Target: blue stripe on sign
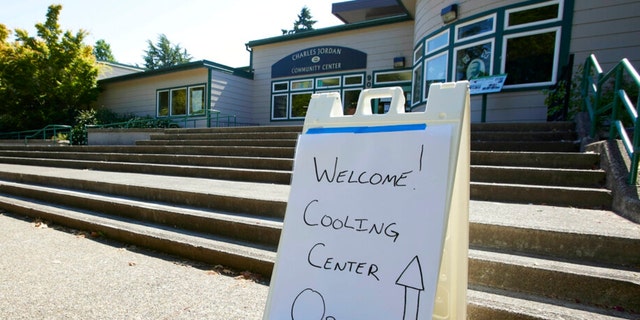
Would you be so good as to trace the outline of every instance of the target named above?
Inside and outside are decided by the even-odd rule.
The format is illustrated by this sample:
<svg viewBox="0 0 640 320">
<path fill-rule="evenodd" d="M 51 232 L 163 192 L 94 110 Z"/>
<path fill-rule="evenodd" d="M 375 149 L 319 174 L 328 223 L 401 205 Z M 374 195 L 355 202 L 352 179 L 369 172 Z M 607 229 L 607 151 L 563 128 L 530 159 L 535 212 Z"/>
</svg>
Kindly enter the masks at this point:
<svg viewBox="0 0 640 320">
<path fill-rule="evenodd" d="M 366 126 L 344 127 L 333 127 L 323 128 L 321 127 L 308 129 L 305 134 L 316 134 L 339 133 L 353 133 L 357 134 L 366 133 L 391 132 L 404 131 L 409 131 L 426 130 L 427 125 L 423 123 L 419 124 L 392 125 L 384 126 Z"/>
</svg>

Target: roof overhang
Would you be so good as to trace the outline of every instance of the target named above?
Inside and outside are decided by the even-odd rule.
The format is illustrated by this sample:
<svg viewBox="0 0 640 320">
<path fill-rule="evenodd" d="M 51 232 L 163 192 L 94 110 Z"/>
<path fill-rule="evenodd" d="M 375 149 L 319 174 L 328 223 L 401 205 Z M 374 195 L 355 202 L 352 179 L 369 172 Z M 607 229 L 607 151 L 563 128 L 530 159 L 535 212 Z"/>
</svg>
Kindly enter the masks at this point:
<svg viewBox="0 0 640 320">
<path fill-rule="evenodd" d="M 415 0 L 354 0 L 350 1 L 342 2 L 332 4 L 332 13 L 340 20 L 347 24 L 355 23 L 389 17 L 402 16 L 412 17 L 415 10 Z"/>
</svg>

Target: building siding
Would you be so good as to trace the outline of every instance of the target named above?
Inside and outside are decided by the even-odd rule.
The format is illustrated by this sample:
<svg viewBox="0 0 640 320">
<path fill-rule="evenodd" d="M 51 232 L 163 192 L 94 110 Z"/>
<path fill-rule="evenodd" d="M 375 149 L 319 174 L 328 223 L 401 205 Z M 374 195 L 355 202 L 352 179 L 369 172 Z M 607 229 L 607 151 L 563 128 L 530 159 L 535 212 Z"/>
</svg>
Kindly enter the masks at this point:
<svg viewBox="0 0 640 320">
<path fill-rule="evenodd" d="M 156 90 L 161 89 L 173 88 L 196 84 L 207 84 L 207 70 L 203 68 L 159 75 L 116 82 L 108 82 L 103 85 L 103 92 L 97 102 L 97 107 L 104 107 L 118 114 L 132 114 L 138 116 L 156 116 Z"/>
<path fill-rule="evenodd" d="M 603 69 L 606 72 L 622 59 L 627 58 L 637 70 L 640 66 L 640 1 L 634 0 L 588 1 L 575 1 L 570 51 L 575 54 L 575 71 L 578 65 L 582 65 L 590 54 L 595 54 Z"/>
</svg>

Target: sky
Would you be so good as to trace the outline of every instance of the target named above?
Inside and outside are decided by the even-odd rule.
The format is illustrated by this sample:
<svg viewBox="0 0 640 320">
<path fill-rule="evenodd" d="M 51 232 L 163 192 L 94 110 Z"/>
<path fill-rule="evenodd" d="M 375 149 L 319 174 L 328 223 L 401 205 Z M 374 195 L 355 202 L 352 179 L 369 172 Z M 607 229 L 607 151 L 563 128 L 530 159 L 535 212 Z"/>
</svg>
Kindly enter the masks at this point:
<svg viewBox="0 0 640 320">
<path fill-rule="evenodd" d="M 180 45 L 193 57 L 192 61 L 207 60 L 233 67 L 249 66 L 249 53 L 244 46 L 246 42 L 282 35 L 282 29 L 292 29 L 293 24 L 304 5 L 309 8 L 313 19 L 317 21 L 313 28 L 317 29 L 343 24 L 331 12 L 332 3 L 346 0 L 181 0 L 113 0 L 109 1 L 85 0 L 0 0 L 0 22 L 12 30 L 19 29 L 27 30 L 31 36 L 36 36 L 35 23 L 45 23 L 48 6 L 61 3 L 62 7 L 58 22 L 62 30 L 76 32 L 82 29 L 89 33 L 84 43 L 92 45 L 98 40 L 103 39 L 109 44 L 116 60 L 123 64 L 144 66 L 143 54 L 148 47 L 148 40 L 156 43 L 160 34 L 165 34 L 173 45 Z"/>
</svg>

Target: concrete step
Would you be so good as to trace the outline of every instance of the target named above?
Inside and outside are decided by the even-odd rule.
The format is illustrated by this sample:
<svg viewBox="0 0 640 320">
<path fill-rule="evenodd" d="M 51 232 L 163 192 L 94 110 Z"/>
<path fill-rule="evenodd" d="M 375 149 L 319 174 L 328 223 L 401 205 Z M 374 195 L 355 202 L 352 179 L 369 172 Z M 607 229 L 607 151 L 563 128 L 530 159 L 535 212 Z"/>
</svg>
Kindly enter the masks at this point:
<svg viewBox="0 0 640 320">
<path fill-rule="evenodd" d="M 48 147 L 44 146 L 24 146 L 18 147 L 4 146 L 0 146 L 0 151 L 37 151 L 70 152 L 118 153 L 146 154 L 196 155 L 217 156 L 252 157 L 283 158 L 292 159 L 296 148 L 278 147 L 244 146 L 163 146 L 133 146 L 52 146 Z"/>
<path fill-rule="evenodd" d="M 276 251 L 282 227 L 282 219 L 253 216 L 246 214 L 209 210 L 203 210 L 197 207 L 178 206 L 170 204 L 145 201 L 119 196 L 118 197 L 106 194 L 90 193 L 83 191 L 40 186 L 6 181 L 0 181 L 0 193 L 14 196 L 23 199 L 29 199 L 62 207 L 84 210 L 89 212 L 99 208 L 101 215 L 108 215 L 116 219 L 123 218 L 176 229 L 208 234 L 262 246 L 271 251 Z"/>
<path fill-rule="evenodd" d="M 114 239 L 209 263 L 219 264 L 269 275 L 275 259 L 275 248 L 288 196 L 289 187 L 270 184 L 248 183 L 178 177 L 93 171 L 0 164 L 0 178 L 5 179 L 0 188 L 0 206 L 7 211 L 38 217 L 75 228 L 100 232 Z M 552 299 L 551 303 L 563 305 L 571 302 L 569 298 L 581 300 L 575 314 L 585 314 L 581 306 L 594 304 L 615 305 L 626 310 L 635 310 L 633 303 L 618 304 L 619 300 L 637 292 L 638 257 L 636 253 L 640 242 L 640 227 L 607 211 L 471 201 L 470 211 L 470 270 L 472 291 L 479 287 L 512 292 L 500 298 L 502 302 L 511 299 L 513 292 L 533 296 L 527 300 Z M 586 294 L 574 296 L 575 291 L 585 287 L 624 292 L 611 298 L 604 294 L 598 300 Z M 485 315 L 499 312 L 486 305 L 475 305 L 470 300 L 470 309 Z M 537 283 L 553 281 L 558 284 L 546 286 Z M 265 236 L 246 233 L 265 233 Z"/>
<path fill-rule="evenodd" d="M 511 151 L 520 152 L 524 151 L 537 152 L 579 152 L 579 143 L 572 141 L 532 141 L 528 142 L 518 141 L 471 141 L 471 150 L 482 151 Z"/>
<path fill-rule="evenodd" d="M 535 256 L 602 266 L 640 271 L 640 247 L 640 226 L 610 211 L 550 206 L 502 203 L 498 202 L 471 201 L 470 225 L 469 229 L 470 247 L 476 249 Z"/>
<path fill-rule="evenodd" d="M 284 215 L 289 187 L 284 185 L 243 182 L 196 178 L 113 172 L 69 169 L 6 164 L 0 164 L 0 179 L 11 182 L 84 191 L 133 198 L 141 200 L 230 212 L 281 219 Z"/>
<path fill-rule="evenodd" d="M 179 166 L 203 166 L 237 168 L 292 171 L 293 159 L 279 158 L 257 157 L 221 156 L 170 154 L 129 153 L 111 152 L 93 152 L 86 149 L 84 152 L 74 152 L 77 150 L 65 150 L 65 152 L 49 151 L 9 150 L 0 151 L 0 159 L 5 159 L 11 163 L 20 164 L 21 159 L 35 158 L 39 159 L 62 160 L 75 160 L 105 162 L 128 162 L 150 164 L 169 164 Z"/>
<path fill-rule="evenodd" d="M 202 160 L 201 156 L 187 157 L 155 156 L 114 154 L 109 158 L 107 154 L 93 153 L 37 153 L 15 152 L 16 157 L 0 156 L 0 162 L 5 163 L 66 168 L 152 174 L 219 179 L 238 181 L 289 184 L 291 180 L 291 170 L 260 169 L 272 167 L 287 167 L 292 164 L 279 159 L 253 158 L 256 169 L 244 167 L 231 167 L 227 165 L 229 159 L 219 166 L 206 161 L 215 160 L 208 157 Z M 586 188 L 590 187 L 597 188 L 604 186 L 605 174 L 602 170 L 583 170 L 507 167 L 471 166 L 471 181 L 479 182 L 565 186 Z M 166 161 L 159 163 L 153 163 L 160 159 Z M 232 166 L 241 166 L 241 161 Z M 11 152 L 0 152 L 0 154 L 11 154 Z M 195 161 L 197 165 L 189 165 Z M 235 158 L 241 160 L 246 160 L 241 158 Z M 116 161 L 120 159 L 127 161 Z"/>
<path fill-rule="evenodd" d="M 471 167 L 471 181 L 478 182 L 496 183 L 559 186 L 590 188 L 601 188 L 605 185 L 606 173 L 602 170 L 568 169 L 544 168 L 520 167 L 482 166 L 475 165 Z"/>
<path fill-rule="evenodd" d="M 539 132 L 562 131 L 575 131 L 575 123 L 570 121 L 564 122 L 538 122 L 520 123 L 522 122 L 514 123 L 471 123 L 471 132 L 478 132 L 487 131 L 494 132 L 502 131 L 515 132 Z"/>
<path fill-rule="evenodd" d="M 524 152 L 502 151 L 481 151 L 471 150 L 471 165 L 500 166 L 504 167 L 509 166 L 548 168 L 581 169 L 598 169 L 600 165 L 600 155 L 595 153 L 559 152 Z"/>
<path fill-rule="evenodd" d="M 565 262 L 493 252 L 476 250 L 470 250 L 469 257 L 469 286 L 474 287 L 487 287 L 512 292 L 516 292 L 571 302 L 577 302 L 589 306 L 599 306 L 608 309 L 618 308 L 632 312 L 640 312 L 640 272 L 583 265 Z"/>
<path fill-rule="evenodd" d="M 290 132 L 299 133 L 303 130 L 301 125 L 291 125 L 289 126 L 285 125 L 279 126 L 248 126 L 226 127 L 198 128 L 175 128 L 165 129 L 164 132 L 166 134 L 190 134 L 213 133 L 247 133 L 266 132 L 270 133 L 277 132 Z"/>
<path fill-rule="evenodd" d="M 280 184 L 289 184 L 291 180 L 291 172 L 287 171 L 260 169 L 236 168 L 205 166 L 195 166 L 171 164 L 158 164 L 139 162 L 129 162 L 72 160 L 44 158 L 30 158 L 0 157 L 0 162 L 10 164 L 15 164 L 64 168 L 88 170 L 110 171 L 117 172 L 128 172 L 142 174 L 148 174 L 165 175 L 181 177 L 192 177 L 235 181 L 269 183 Z"/>
<path fill-rule="evenodd" d="M 556 300 L 528 295 L 518 294 L 493 289 L 489 290 L 486 288 L 473 288 L 467 291 L 467 319 L 480 320 L 550 320 L 554 319 L 573 320 L 595 319 L 602 320 L 634 319 L 636 318 L 633 314 L 614 310 L 592 307 L 577 303 L 566 302 L 559 303 Z"/>
<path fill-rule="evenodd" d="M 298 138 L 299 132 L 219 132 L 215 133 L 175 133 L 153 134 L 150 137 L 151 140 L 294 140 Z"/>
<path fill-rule="evenodd" d="M 500 131 L 478 131 L 474 132 L 471 132 L 471 141 L 517 141 L 526 142 L 549 141 L 575 141 L 577 137 L 576 133 L 572 131 L 553 131 L 531 132 L 524 132 L 516 131 L 518 132 Z"/>
<path fill-rule="evenodd" d="M 156 145 L 163 146 L 165 145 L 170 146 L 250 146 L 273 147 L 285 147 L 292 148 L 296 147 L 297 139 L 225 139 L 217 140 L 219 139 L 212 140 L 186 139 L 182 140 L 160 139 L 155 139 L 153 140 L 141 140 L 136 142 L 136 145 L 145 146 Z"/>
<path fill-rule="evenodd" d="M 216 265 L 220 264 L 240 270 L 250 270 L 254 272 L 267 275 L 271 274 L 276 253 L 265 248 L 236 240 L 176 229 L 153 224 L 106 215 L 96 211 L 82 211 L 27 199 L 22 199 L 0 195 L 0 206 L 5 210 L 18 214 L 39 218 L 72 228 L 97 232 L 111 239 L 183 257 Z"/>
<path fill-rule="evenodd" d="M 485 201 L 516 203 L 525 203 L 541 205 L 548 205 L 594 209 L 611 209 L 612 196 L 610 191 L 606 189 L 583 188 L 573 187 L 562 187 L 531 185 L 496 183 L 472 182 L 470 186 L 470 193 L 471 199 Z"/>
</svg>

